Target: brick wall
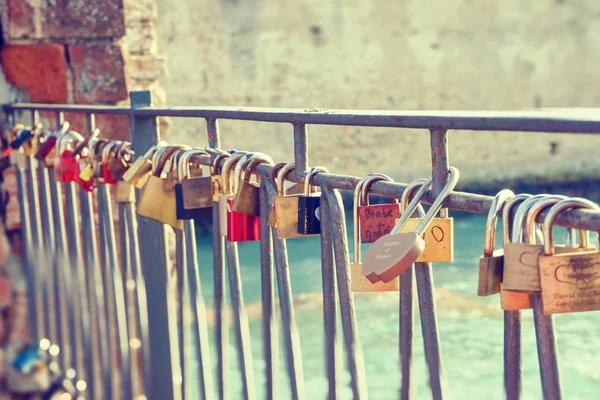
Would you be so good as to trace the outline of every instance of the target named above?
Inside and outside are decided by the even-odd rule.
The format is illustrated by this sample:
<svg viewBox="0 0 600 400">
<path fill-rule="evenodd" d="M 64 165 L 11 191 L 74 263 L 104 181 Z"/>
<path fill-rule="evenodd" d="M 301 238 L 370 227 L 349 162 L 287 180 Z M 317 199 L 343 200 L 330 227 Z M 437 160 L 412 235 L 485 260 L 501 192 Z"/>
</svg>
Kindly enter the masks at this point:
<svg viewBox="0 0 600 400">
<path fill-rule="evenodd" d="M 167 96 L 157 81 L 166 74 L 165 60 L 157 54 L 155 22 L 157 15 L 154 0 L 72 0 L 59 2 L 46 0 L 34 2 L 27 0 L 0 0 L 0 12 L 3 43 L 0 48 L 0 67 L 8 83 L 23 91 L 30 101 L 42 103 L 109 104 L 127 104 L 129 90 L 150 89 L 153 93 L 157 104 L 164 104 Z M 122 116 L 97 116 L 96 122 L 105 137 L 128 139 L 128 119 Z M 85 132 L 84 117 L 75 115 L 65 115 L 74 130 Z M 169 122 L 164 120 L 160 122 L 164 131 L 168 130 Z"/>
</svg>

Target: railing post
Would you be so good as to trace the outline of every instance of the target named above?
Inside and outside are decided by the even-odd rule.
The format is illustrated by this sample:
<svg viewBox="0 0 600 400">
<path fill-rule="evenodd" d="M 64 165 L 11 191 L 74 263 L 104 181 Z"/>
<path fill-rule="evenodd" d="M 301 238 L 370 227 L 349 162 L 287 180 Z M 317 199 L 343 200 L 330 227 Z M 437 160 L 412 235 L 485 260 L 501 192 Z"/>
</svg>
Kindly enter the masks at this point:
<svg viewBox="0 0 600 400">
<path fill-rule="evenodd" d="M 151 393 L 146 393 L 147 399 L 174 400 L 181 399 L 182 392 L 180 380 L 175 375 L 180 372 L 176 333 L 171 328 L 168 316 L 170 309 L 170 303 L 168 290 L 169 284 L 167 243 L 165 226 L 161 223 L 139 216 L 138 222 L 139 242 L 141 254 L 142 267 L 146 288 L 147 295 L 148 317 L 149 339 L 148 347 L 151 366 L 151 376 L 145 378 L 150 382 Z M 152 146 L 158 142 L 160 137 L 156 117 L 136 116 L 134 110 L 141 107 L 150 106 L 152 102 L 150 91 L 138 91 L 130 93 L 131 107 L 131 143 L 137 154 L 143 154 Z M 140 194 L 138 190 L 136 194 L 139 201 Z"/>
<path fill-rule="evenodd" d="M 294 124 L 294 156 L 295 168 L 294 173 L 299 177 L 303 177 L 308 169 L 308 161 L 307 138 L 307 128 L 305 124 Z"/>
</svg>

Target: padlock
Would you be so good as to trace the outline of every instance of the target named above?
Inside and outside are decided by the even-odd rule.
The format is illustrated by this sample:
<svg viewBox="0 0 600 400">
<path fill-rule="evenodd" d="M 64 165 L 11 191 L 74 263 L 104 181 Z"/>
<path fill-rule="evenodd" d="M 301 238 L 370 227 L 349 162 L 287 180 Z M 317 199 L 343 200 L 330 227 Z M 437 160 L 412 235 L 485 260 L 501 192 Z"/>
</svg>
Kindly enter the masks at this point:
<svg viewBox="0 0 600 400">
<path fill-rule="evenodd" d="M 426 232 L 433 221 L 435 215 L 441 208 L 444 201 L 457 184 L 459 177 L 459 170 L 450 166 L 448 181 L 444 187 L 414 231 L 404 233 L 400 233 L 405 224 L 410 218 L 426 192 L 431 186 L 431 178 L 427 183 L 422 185 L 413 199 L 403 211 L 400 218 L 390 234 L 380 237 L 367 251 L 363 264 L 363 274 L 373 283 L 380 281 L 389 282 L 402 274 L 415 262 L 419 259 L 425 248 L 425 241 L 422 236 Z"/>
<path fill-rule="evenodd" d="M 180 158 L 178 168 L 178 174 L 180 182 L 175 183 L 175 190 L 177 218 L 181 220 L 197 219 L 208 215 L 204 209 L 212 207 L 213 203 L 212 180 L 210 176 L 190 177 L 190 161 L 192 156 L 197 155 L 207 154 L 204 150 L 192 149 L 183 153 Z"/>
<path fill-rule="evenodd" d="M 55 147 L 58 137 L 61 136 L 68 131 L 69 123 L 65 122 L 57 131 L 53 132 L 47 132 L 44 136 L 40 136 L 37 150 L 35 154 L 35 158 L 40 161 L 48 165 L 48 163 L 53 161 L 51 156 L 49 161 L 47 159 L 51 154 Z"/>
<path fill-rule="evenodd" d="M 134 186 L 129 183 L 121 180 L 116 183 L 116 189 L 115 198 L 117 203 L 135 203 L 135 191 Z"/>
<path fill-rule="evenodd" d="M 370 184 L 379 180 L 391 181 L 391 178 L 386 175 L 380 174 L 371 174 L 367 176 L 378 177 L 377 179 L 371 180 L 364 186 L 358 202 L 358 218 L 360 222 L 360 234 L 362 243 L 373 243 L 382 236 L 389 233 L 394 226 L 397 220 L 400 216 L 400 205 L 397 199 L 390 203 L 378 204 L 374 205 L 369 203 L 369 197 L 368 193 Z M 357 201 L 355 195 L 355 202 Z"/>
<path fill-rule="evenodd" d="M 152 162 L 150 161 L 156 151 L 166 145 L 166 143 L 162 141 L 151 147 L 143 156 L 137 158 L 130 167 L 123 175 L 123 180 L 135 186 L 136 188 L 141 189 L 145 186 L 146 182 L 150 175 L 152 170 Z"/>
<path fill-rule="evenodd" d="M 453 218 L 445 217 L 435 217 L 424 233 L 423 238 L 425 242 L 425 248 L 419 257 L 416 262 L 452 262 L 454 258 L 453 233 Z M 421 221 L 421 218 L 411 218 L 409 215 L 408 219 L 400 232 L 403 233 L 414 231 Z M 412 191 L 404 191 L 402 196 L 401 205 L 401 213 L 407 208 Z"/>
<path fill-rule="evenodd" d="M 388 176 L 381 174 L 369 174 L 360 180 L 355 189 L 354 196 L 353 210 L 354 228 L 353 232 L 354 248 L 354 261 L 351 265 L 350 275 L 351 289 L 354 292 L 370 292 L 395 291 L 399 291 L 399 277 L 387 283 L 381 281 L 376 283 L 371 283 L 362 273 L 361 250 L 361 241 L 363 229 L 361 226 L 363 222 L 359 217 L 361 204 L 366 196 L 368 196 L 368 189 L 371 183 L 381 180 L 392 181 Z"/>
<path fill-rule="evenodd" d="M 284 174 L 281 184 L 281 190 L 278 189 L 277 177 L 278 177 L 281 170 L 284 166 L 291 164 L 289 168 L 293 169 L 296 165 L 293 163 L 287 163 L 284 162 L 277 164 L 271 169 L 269 178 L 278 196 L 280 192 L 286 196 L 297 195 L 304 193 L 304 185 L 295 183 L 290 187 L 285 189 L 285 178 L 288 173 Z M 268 225 L 271 227 L 277 227 L 276 209 L 275 206 L 275 197 L 272 203 L 268 217 Z M 294 209 L 294 216 L 293 218 L 294 222 L 291 226 L 290 234 L 296 237 L 300 234 L 297 233 L 297 200 L 296 198 Z"/>
<path fill-rule="evenodd" d="M 31 372 L 36 368 L 36 364 L 42 362 L 40 355 L 40 351 L 39 346 L 35 345 L 36 346 L 28 346 L 19 352 L 15 358 L 12 363 L 12 367 L 21 372 L 25 374 L 29 374 Z"/>
<path fill-rule="evenodd" d="M 33 137 L 35 132 L 32 127 L 23 127 L 17 131 L 13 141 L 10 144 L 10 148 L 14 149 L 18 149 L 22 147 L 25 147 L 27 143 L 31 141 Z"/>
<path fill-rule="evenodd" d="M 517 209 L 512 229 L 511 241 L 504 246 L 504 261 L 503 286 L 506 290 L 526 292 L 531 293 L 540 291 L 539 257 L 543 254 L 543 244 L 535 244 L 535 218 L 542 209 L 557 203 L 567 198 L 563 196 L 545 196 L 541 198 L 535 196 L 524 201 Z M 579 243 L 585 246 L 576 248 L 563 246 L 556 246 L 555 253 L 565 253 L 590 251 L 586 241 L 582 239 Z M 526 215 L 525 228 L 523 232 L 523 223 Z"/>
<path fill-rule="evenodd" d="M 600 207 L 593 202 L 580 198 L 573 198 L 559 202 L 553 206 L 545 217 L 543 226 L 544 240 L 544 254 L 539 259 L 541 295 L 543 314 L 548 315 L 562 313 L 591 311 L 600 310 L 600 253 L 589 246 L 589 251 L 570 253 L 556 254 L 552 229 L 554 222 L 560 213 L 568 209 L 579 208 L 600 211 Z M 587 233 L 580 232 L 580 247 L 586 247 Z"/>
<path fill-rule="evenodd" d="M 113 176 L 113 174 L 109 166 L 109 161 L 115 156 L 116 150 L 122 143 L 122 141 L 111 141 L 105 145 L 102 149 L 101 154 L 101 164 L 102 172 L 101 172 L 103 183 L 108 184 L 117 184 L 118 178 Z"/>
<path fill-rule="evenodd" d="M 152 174 L 148 178 L 146 184 L 143 189 L 136 211 L 138 215 L 169 225 L 176 229 L 183 230 L 183 221 L 177 220 L 176 209 L 176 204 L 174 188 L 166 183 L 163 173 L 166 163 L 171 156 L 177 151 L 177 147 L 165 146 L 158 149 L 154 154 L 152 158 Z"/>
<path fill-rule="evenodd" d="M 521 292 L 506 290 L 502 284 L 500 286 L 500 297 L 501 309 L 505 311 L 517 311 L 532 308 L 532 301 L 530 293 Z M 504 203 L 502 215 L 503 225 L 502 234 L 503 232 L 503 253 L 506 246 L 511 240 L 513 222 L 511 216 L 512 207 L 533 196 L 529 194 L 518 194 Z M 503 261 L 503 270 L 504 268 L 504 259 Z"/>
<path fill-rule="evenodd" d="M 124 174 L 128 169 L 131 165 L 132 157 L 133 153 L 130 147 L 130 142 L 122 142 L 113 152 L 112 156 L 109 157 L 108 163 L 107 167 L 110 172 L 112 177 L 117 181 L 122 180 Z"/>
<path fill-rule="evenodd" d="M 235 180 L 230 177 L 233 166 L 239 162 L 245 162 L 244 158 L 247 154 L 238 152 L 228 158 L 224 164 L 222 170 L 224 194 L 219 197 L 220 229 L 221 235 L 226 236 L 228 241 L 233 242 L 255 241 L 260 240 L 260 217 L 250 215 L 237 212 L 232 209 L 233 199 L 233 193 L 236 189 L 234 186 Z"/>
<path fill-rule="evenodd" d="M 291 194 L 287 192 L 284 185 L 286 177 L 295 167 L 295 163 L 291 162 L 284 165 L 278 172 L 275 178 L 277 196 L 273 199 L 276 230 L 276 235 L 278 239 L 288 239 L 306 236 L 298 232 L 299 200 L 300 194 Z M 302 186 L 302 193 L 304 193 L 304 186 Z"/>
<path fill-rule="evenodd" d="M 79 142 L 83 140 L 82 136 L 76 132 L 73 131 L 69 131 L 59 137 L 56 143 L 56 152 L 57 156 L 54 163 L 55 167 L 55 172 L 59 181 L 64 182 L 77 182 L 79 175 L 79 164 L 78 157 L 74 154 L 75 141 Z"/>
<path fill-rule="evenodd" d="M 255 167 L 262 163 L 273 164 L 271 158 L 261 153 L 252 153 L 249 158 L 243 165 L 237 164 L 235 169 L 236 181 L 238 185 L 238 189 L 235 193 L 232 208 L 234 211 L 249 215 L 260 216 L 260 178 L 257 174 L 258 183 L 251 183 L 250 178 L 254 172 Z M 238 166 L 240 167 L 238 171 Z"/>
<path fill-rule="evenodd" d="M 502 280 L 503 264 L 504 258 L 502 249 L 494 250 L 496 230 L 496 225 L 499 213 L 506 202 L 516 196 L 513 192 L 505 188 L 495 196 L 490 207 L 487 218 L 486 223 L 484 241 L 484 251 L 479 263 L 478 287 L 477 292 L 478 296 L 488 296 L 499 293 Z"/>
<path fill-rule="evenodd" d="M 212 163 L 211 168 L 211 178 L 213 198 L 213 203 L 219 203 L 220 196 L 224 194 L 223 177 L 221 173 L 222 168 L 222 164 L 230 155 L 221 154 L 216 156 Z"/>
<path fill-rule="evenodd" d="M 311 193 L 310 187 L 312 178 L 317 174 L 323 172 L 328 173 L 327 169 L 323 167 L 312 167 L 305 176 L 304 189 L 304 193 L 298 197 L 298 214 L 297 233 L 304 235 L 321 234 L 320 209 L 320 192 L 315 193 Z"/>
</svg>

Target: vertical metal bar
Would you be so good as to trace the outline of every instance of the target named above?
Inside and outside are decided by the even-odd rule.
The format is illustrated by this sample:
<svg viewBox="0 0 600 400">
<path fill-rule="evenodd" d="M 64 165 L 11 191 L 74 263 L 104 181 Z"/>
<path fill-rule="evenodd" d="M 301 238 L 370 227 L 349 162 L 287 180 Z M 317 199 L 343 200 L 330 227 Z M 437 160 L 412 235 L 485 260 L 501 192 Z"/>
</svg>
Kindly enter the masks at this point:
<svg viewBox="0 0 600 400">
<path fill-rule="evenodd" d="M 517 311 L 504 311 L 504 380 L 506 399 L 519 400 L 521 392 L 521 379 L 522 375 L 521 364 L 521 312 Z"/>
<path fill-rule="evenodd" d="M 79 207 L 76 198 L 77 194 L 75 182 L 65 183 L 65 191 L 67 218 L 67 240 L 69 244 L 70 265 L 74 268 L 70 271 L 73 275 L 71 283 L 71 300 L 74 313 L 72 317 L 74 321 L 74 363 L 79 380 L 85 382 L 85 386 L 78 383 L 79 387 L 86 387 L 86 390 L 81 392 L 93 393 L 94 382 L 90 377 L 93 368 L 94 362 L 89 355 L 92 347 L 89 316 L 88 311 L 88 297 L 86 287 L 86 274 L 82 252 Z"/>
<path fill-rule="evenodd" d="M 45 293 L 45 288 L 48 277 L 46 273 L 47 264 L 41 261 L 44 245 L 43 241 L 42 226 L 40 210 L 40 200 L 38 188 L 38 183 L 35 178 L 35 172 L 37 165 L 32 157 L 27 157 L 25 161 L 25 172 L 24 183 L 26 183 L 26 189 L 19 188 L 19 190 L 26 190 L 26 194 L 27 202 L 22 206 L 26 208 L 22 211 L 22 215 L 27 214 L 29 221 L 30 233 L 28 255 L 28 261 L 31 272 L 34 277 L 34 301 L 36 321 L 36 341 L 48 338 L 48 333 L 45 321 L 45 315 L 49 312 L 46 310 Z"/>
<path fill-rule="evenodd" d="M 189 396 L 186 396 L 186 374 L 189 368 L 185 351 L 185 330 L 188 329 L 185 316 L 188 312 L 185 294 L 185 286 L 184 275 L 187 268 L 186 250 L 187 246 L 185 239 L 184 232 L 175 228 L 176 248 L 176 263 L 174 272 L 177 288 L 176 292 L 177 314 L 177 323 L 178 341 L 181 375 L 182 397 L 184 400 Z"/>
<path fill-rule="evenodd" d="M 55 238 L 51 202 L 50 187 L 48 169 L 40 162 L 37 169 L 39 190 L 41 231 L 43 232 L 43 242 L 45 251 L 39 253 L 38 263 L 43 270 L 43 276 L 45 276 L 45 301 L 47 305 L 46 319 L 45 324 L 48 328 L 48 338 L 54 344 L 59 343 L 58 324 L 58 312 L 56 300 L 56 276 L 54 268 Z M 36 185 L 33 185 L 31 192 L 32 198 L 36 198 L 35 193 Z"/>
<path fill-rule="evenodd" d="M 175 333 L 168 322 L 169 304 L 167 287 L 168 277 L 168 263 L 165 225 L 147 218 L 138 218 L 138 232 L 144 232 L 138 235 L 140 242 L 141 263 L 147 291 L 147 308 L 153 312 L 148 313 L 149 342 L 148 346 L 152 369 L 151 374 L 148 378 L 151 384 L 151 391 L 145 395 L 150 399 L 173 400 L 181 398 L 181 388 L 174 380 L 174 357 L 177 353 L 177 349 L 173 347 Z M 159 134 L 156 117 L 135 116 L 134 109 L 142 107 L 151 106 L 151 95 L 149 91 L 130 92 L 132 108 L 132 124 L 131 141 L 137 154 L 142 154 L 159 141 Z M 137 196 L 138 200 L 140 194 L 138 190 Z"/>
<path fill-rule="evenodd" d="M 75 324 L 71 319 L 72 314 L 69 309 L 69 305 L 68 297 L 71 297 L 70 272 L 71 267 L 68 256 L 66 237 L 65 222 L 62 191 L 56 179 L 54 167 L 47 169 L 50 179 L 50 190 L 54 221 L 53 219 L 54 226 L 50 229 L 56 229 L 56 256 L 54 259 L 54 271 L 57 283 L 56 290 L 57 302 L 59 310 L 58 317 L 60 328 L 60 355 L 61 365 L 64 371 L 73 368 L 70 328 Z"/>
<path fill-rule="evenodd" d="M 346 354 L 348 367 L 350 374 L 353 399 L 368 399 L 367 385 L 362 347 L 357 333 L 354 300 L 350 287 L 350 266 L 344 208 L 342 200 L 338 190 L 323 187 L 321 196 L 326 198 L 328 205 L 329 218 L 326 230 L 331 232 L 336 274 L 344 340 L 346 347 Z"/>
<path fill-rule="evenodd" d="M 204 400 L 213 400 L 214 390 L 212 375 L 212 367 L 210 359 L 210 349 L 208 333 L 208 327 L 205 303 L 201 288 L 201 284 L 196 243 L 195 226 L 193 220 L 186 220 L 184 223 L 184 228 L 186 243 L 187 268 L 184 273 L 185 286 L 189 291 L 189 297 L 192 308 L 194 322 L 192 328 L 193 337 L 199 351 L 198 358 L 200 366 L 200 382 L 201 398 Z"/>
<path fill-rule="evenodd" d="M 110 377 L 112 373 L 111 357 L 109 350 L 107 319 L 105 304 L 105 298 L 102 275 L 102 269 L 98 252 L 98 244 L 96 236 L 96 224 L 91 193 L 80 188 L 81 223 L 86 272 L 86 282 L 88 294 L 88 311 L 91 324 L 90 329 L 91 333 L 90 338 L 92 346 L 91 351 L 88 353 L 93 362 L 94 392 L 94 398 L 100 398 L 104 395 L 108 397 L 110 392 Z"/>
<path fill-rule="evenodd" d="M 321 233 L 321 252 L 322 274 L 323 314 L 324 321 L 325 343 L 325 360 L 328 382 L 328 393 L 327 398 L 333 400 L 337 398 L 336 382 L 337 362 L 337 345 L 336 341 L 337 321 L 336 287 L 335 264 L 332 242 L 332 235 L 330 229 L 323 229 Z M 320 203 L 320 207 L 321 223 L 325 226 L 329 226 L 330 216 L 330 212 L 326 196 L 321 196 Z"/>
<path fill-rule="evenodd" d="M 437 197 L 447 182 L 449 168 L 448 143 L 447 132 L 442 129 L 434 129 L 430 131 L 430 141 L 432 161 L 432 193 Z M 448 213 L 447 208 L 443 208 L 440 212 L 440 217 L 447 217 Z"/>
<path fill-rule="evenodd" d="M 150 342 L 149 336 L 147 299 L 145 281 L 142 273 L 138 234 L 138 225 L 134 207 L 134 203 L 124 203 L 120 205 L 125 209 L 124 215 L 126 221 L 127 233 L 129 237 L 130 249 L 129 253 L 131 270 L 128 274 L 134 283 L 135 289 L 135 302 L 136 330 L 134 330 L 139 336 L 141 346 L 137 353 L 143 370 L 137 378 L 142 381 L 143 388 L 143 392 L 148 399 L 148 394 L 151 390 L 151 367 L 148 347 Z"/>
<path fill-rule="evenodd" d="M 214 203 L 212 224 L 213 236 L 214 301 L 217 356 L 217 382 L 219 397 L 220 400 L 229 399 L 227 386 L 228 378 L 228 370 L 227 366 L 228 354 L 228 324 L 226 312 L 226 306 L 225 293 L 226 289 L 225 272 L 225 253 L 224 251 L 225 241 L 224 237 L 220 235 L 220 216 L 218 203 Z M 208 138 L 209 146 L 215 148 L 220 148 L 220 140 L 217 119 L 208 119 L 207 124 Z"/>
<path fill-rule="evenodd" d="M 307 128 L 305 124 L 293 124 L 294 132 L 294 156 L 295 168 L 294 172 L 299 177 L 304 175 L 308 168 L 308 160 L 307 137 Z"/>
<path fill-rule="evenodd" d="M 254 374 L 248 321 L 244 303 L 241 278 L 237 243 L 226 241 L 226 248 L 227 266 L 232 310 L 234 315 L 237 351 L 239 368 L 242 376 L 243 392 L 243 398 L 247 400 L 252 400 L 256 398 Z"/>
<path fill-rule="evenodd" d="M 531 298 L 533 309 L 538 355 L 543 394 L 544 400 L 558 400 L 562 399 L 561 384 L 558 363 L 557 348 L 556 339 L 554 333 L 554 325 L 553 316 L 548 316 L 543 314 L 541 298 L 540 293 L 533 293 Z"/>
<path fill-rule="evenodd" d="M 261 179 L 260 196 L 261 239 L 260 243 L 261 263 L 261 282 L 262 304 L 263 334 L 263 345 L 264 357 L 266 365 L 266 399 L 277 399 L 277 377 L 279 353 L 278 352 L 278 339 L 277 324 L 274 306 L 274 280 L 273 257 L 273 240 L 271 230 L 268 224 L 268 217 L 270 210 L 270 205 L 268 200 L 267 185 L 269 184 L 266 179 Z"/>
<path fill-rule="evenodd" d="M 129 343 L 124 295 L 124 288 L 122 274 L 118 261 L 111 197 L 109 184 L 98 184 L 98 211 L 102 233 L 101 237 L 102 241 L 101 247 L 105 254 L 106 262 L 103 266 L 104 270 L 105 293 L 107 302 L 107 313 L 109 320 L 109 324 L 114 330 L 114 340 L 112 332 L 109 336 L 114 345 L 110 346 L 114 351 L 109 353 L 115 358 L 116 367 L 111 361 L 115 370 L 120 369 L 120 378 L 113 382 L 121 382 L 120 389 L 114 386 L 112 390 L 126 399 L 132 398 L 131 391 Z"/>
<path fill-rule="evenodd" d="M 287 251 L 286 240 L 281 240 L 277 239 L 277 228 L 272 228 L 273 236 L 273 248 L 279 298 L 279 302 L 284 338 L 287 372 L 291 390 L 292 400 L 305 399 L 303 366 L 302 361 L 300 340 L 299 333 L 295 317 Z M 269 205 L 271 205 L 276 192 L 272 186 L 267 186 L 268 200 Z"/>
</svg>

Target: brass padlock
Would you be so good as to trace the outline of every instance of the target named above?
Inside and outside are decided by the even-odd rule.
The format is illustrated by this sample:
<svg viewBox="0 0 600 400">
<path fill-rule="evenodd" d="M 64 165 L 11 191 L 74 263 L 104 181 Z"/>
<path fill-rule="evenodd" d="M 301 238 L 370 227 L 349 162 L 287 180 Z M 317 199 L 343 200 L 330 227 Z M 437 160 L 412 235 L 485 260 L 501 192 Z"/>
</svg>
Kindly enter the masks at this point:
<svg viewBox="0 0 600 400">
<path fill-rule="evenodd" d="M 202 172 L 201 168 L 195 170 L 194 176 L 190 167 L 192 163 L 191 158 L 196 155 L 207 155 L 206 150 L 192 149 L 187 151 L 183 154 L 179 163 L 178 172 L 180 182 L 175 187 L 177 199 L 177 208 L 180 219 L 194 219 L 194 210 L 213 207 L 213 186 L 211 176 L 202 176 Z"/>
<path fill-rule="evenodd" d="M 135 191 L 134 186 L 129 183 L 121 180 L 116 183 L 116 203 L 135 203 Z"/>
<path fill-rule="evenodd" d="M 176 210 L 176 201 L 174 188 L 168 184 L 164 178 L 167 171 L 163 171 L 167 162 L 178 149 L 175 147 L 162 147 L 155 152 L 152 158 L 152 174 L 148 178 L 142 193 L 136 210 L 138 215 L 161 222 L 181 230 L 183 229 L 183 221 L 177 219 Z"/>
<path fill-rule="evenodd" d="M 415 262 L 452 262 L 454 259 L 453 234 L 453 218 L 449 217 L 434 217 L 423 236 L 425 243 L 425 248 L 419 257 Z M 423 219 L 421 218 L 412 218 L 409 215 L 408 219 L 400 231 L 400 233 L 414 232 Z M 404 191 L 401 201 L 401 215 L 407 209 L 409 202 L 409 192 Z"/>
<path fill-rule="evenodd" d="M 494 198 L 489 210 L 486 222 L 484 244 L 484 253 L 479 262 L 478 296 L 488 296 L 499 293 L 502 279 L 503 263 L 503 249 L 494 250 L 496 229 L 496 225 L 499 213 L 506 202 L 516 195 L 511 191 L 506 189 L 499 192 Z"/>
<path fill-rule="evenodd" d="M 223 177 L 221 172 L 222 168 L 222 164 L 230 155 L 219 155 L 215 157 L 211 166 L 211 176 L 213 199 L 213 203 L 218 203 L 220 196 L 224 194 Z"/>
<path fill-rule="evenodd" d="M 532 302 L 530 293 L 521 292 L 506 290 L 501 283 L 500 290 L 500 297 L 501 309 L 505 311 L 517 311 L 532 308 Z M 511 211 L 514 206 L 533 196 L 529 194 L 517 194 L 515 197 L 505 202 L 502 215 L 503 223 L 503 253 L 506 246 L 511 240 L 512 224 Z M 503 270 L 505 263 L 503 259 Z"/>
<path fill-rule="evenodd" d="M 351 290 L 354 292 L 370 292 L 393 291 L 398 291 L 400 285 L 398 277 L 387 283 L 382 281 L 374 283 L 370 282 L 368 278 L 362 272 L 361 252 L 362 234 L 361 236 L 362 229 L 361 225 L 364 221 L 359 218 L 359 208 L 366 193 L 367 195 L 369 185 L 374 182 L 380 180 L 392 180 L 388 177 L 381 174 L 369 174 L 360 180 L 357 185 L 354 192 L 353 212 L 354 226 L 353 234 L 354 252 L 354 261 L 351 265 L 350 274 Z"/>
<path fill-rule="evenodd" d="M 546 216 L 543 224 L 544 242 L 544 255 L 539 258 L 542 307 L 544 315 L 563 313 L 600 310 L 600 253 L 592 249 L 587 242 L 588 238 L 587 232 L 580 231 L 580 241 L 579 246 L 591 250 L 573 253 L 555 254 L 552 229 L 554 221 L 562 211 L 574 208 L 582 208 L 600 211 L 600 206 L 586 199 L 574 198 L 561 201 L 552 207 Z"/>
<path fill-rule="evenodd" d="M 277 194 L 279 192 L 277 182 L 277 177 L 281 169 L 286 165 L 291 164 L 296 165 L 293 163 L 287 163 L 284 162 L 277 164 L 271 169 L 270 174 L 270 181 L 274 188 Z M 285 185 L 281 188 L 284 190 L 281 192 L 287 195 L 300 194 L 304 192 L 304 188 L 302 184 L 295 183 L 286 190 Z M 268 225 L 271 227 L 276 227 L 277 225 L 276 215 L 275 208 L 275 201 L 273 201 L 271 205 L 270 210 L 268 217 Z M 285 176 L 284 178 L 284 185 L 285 183 Z"/>
<path fill-rule="evenodd" d="M 151 173 L 153 167 L 151 159 L 157 150 L 165 146 L 167 144 L 162 141 L 151 147 L 143 156 L 137 158 L 129 168 L 123 175 L 123 180 L 135 186 L 136 188 L 141 189 L 145 186 L 147 180 Z"/>
<path fill-rule="evenodd" d="M 286 239 L 297 238 L 307 236 L 302 234 L 298 233 L 298 201 L 300 194 L 304 194 L 304 186 L 301 185 L 302 189 L 301 193 L 292 194 L 287 192 L 285 188 L 285 180 L 287 176 L 295 167 L 295 163 L 291 162 L 284 165 L 279 171 L 275 179 L 277 195 L 273 201 L 274 205 L 275 223 L 277 228 L 276 235 L 278 239 Z"/>
<path fill-rule="evenodd" d="M 260 216 L 260 178 L 257 174 L 257 183 L 251 183 L 250 178 L 253 173 L 256 166 L 262 163 L 272 164 L 272 160 L 268 156 L 261 154 L 253 153 L 249 155 L 251 158 L 243 163 L 238 163 L 236 167 L 236 181 L 239 187 L 235 193 L 232 207 L 234 211 L 249 215 Z"/>
<path fill-rule="evenodd" d="M 524 201 L 518 208 L 513 222 L 511 240 L 504 247 L 504 260 L 503 287 L 507 290 L 527 292 L 531 293 L 540 291 L 539 257 L 543 254 L 543 244 L 535 244 L 535 219 L 541 210 L 567 198 L 563 196 L 553 196 L 543 195 L 543 197 L 535 196 Z M 588 247 L 581 247 L 576 248 L 563 246 L 555 248 L 556 253 L 566 253 L 586 251 L 591 251 Z M 525 222 L 525 230 L 523 231 L 524 216 L 528 216 Z M 582 240 L 580 244 L 587 245 L 586 241 Z"/>
<path fill-rule="evenodd" d="M 113 178 L 117 181 L 123 179 L 123 175 L 128 169 L 131 165 L 132 159 L 132 152 L 130 149 L 130 142 L 122 142 L 120 145 L 113 149 L 108 160 L 107 167 L 111 174 Z"/>
</svg>

